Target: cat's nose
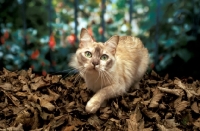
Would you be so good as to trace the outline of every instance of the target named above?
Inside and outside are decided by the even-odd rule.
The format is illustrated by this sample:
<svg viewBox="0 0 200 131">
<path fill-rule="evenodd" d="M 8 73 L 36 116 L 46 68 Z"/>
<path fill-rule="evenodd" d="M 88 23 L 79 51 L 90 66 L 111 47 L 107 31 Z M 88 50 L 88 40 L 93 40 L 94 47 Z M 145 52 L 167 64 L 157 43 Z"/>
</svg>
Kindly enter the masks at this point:
<svg viewBox="0 0 200 131">
<path fill-rule="evenodd" d="M 95 66 L 100 64 L 99 63 L 98 61 L 92 61 L 92 63 L 94 66 L 95 68 Z"/>
</svg>

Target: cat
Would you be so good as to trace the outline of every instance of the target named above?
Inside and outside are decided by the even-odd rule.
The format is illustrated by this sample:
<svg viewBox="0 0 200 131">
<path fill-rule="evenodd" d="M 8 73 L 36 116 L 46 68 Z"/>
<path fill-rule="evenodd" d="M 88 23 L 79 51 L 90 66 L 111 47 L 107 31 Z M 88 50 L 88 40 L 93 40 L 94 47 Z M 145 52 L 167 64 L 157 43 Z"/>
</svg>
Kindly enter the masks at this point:
<svg viewBox="0 0 200 131">
<path fill-rule="evenodd" d="M 83 77 L 86 83 L 88 89 L 92 90 L 95 94 L 87 103 L 85 108 L 86 112 L 91 113 L 95 113 L 101 106 L 106 100 L 122 95 L 127 92 L 132 85 L 139 89 L 139 82 L 145 73 L 148 67 L 149 61 L 149 57 L 148 50 L 144 46 L 139 38 L 128 36 L 116 36 L 118 35 L 113 36 L 108 40 L 104 43 L 100 42 L 95 42 L 86 29 L 82 28 L 80 35 L 80 41 L 79 46 L 75 54 L 68 65 L 76 69 L 80 72 L 81 77 Z"/>
</svg>

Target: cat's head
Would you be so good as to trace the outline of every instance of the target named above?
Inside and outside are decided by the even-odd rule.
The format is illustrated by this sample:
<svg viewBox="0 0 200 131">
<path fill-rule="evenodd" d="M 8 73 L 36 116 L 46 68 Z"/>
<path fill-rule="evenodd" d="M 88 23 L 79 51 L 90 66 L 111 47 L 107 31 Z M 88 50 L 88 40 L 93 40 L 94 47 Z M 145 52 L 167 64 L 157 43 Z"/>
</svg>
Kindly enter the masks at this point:
<svg viewBox="0 0 200 131">
<path fill-rule="evenodd" d="M 112 36 L 109 40 L 104 43 L 99 42 L 95 42 L 90 35 L 87 30 L 83 28 L 81 31 L 80 38 L 79 48 L 77 49 L 76 54 L 78 65 L 83 67 L 86 71 L 109 71 L 113 66 L 115 62 L 115 57 L 116 49 L 118 44 L 119 38 L 119 36 Z"/>
</svg>

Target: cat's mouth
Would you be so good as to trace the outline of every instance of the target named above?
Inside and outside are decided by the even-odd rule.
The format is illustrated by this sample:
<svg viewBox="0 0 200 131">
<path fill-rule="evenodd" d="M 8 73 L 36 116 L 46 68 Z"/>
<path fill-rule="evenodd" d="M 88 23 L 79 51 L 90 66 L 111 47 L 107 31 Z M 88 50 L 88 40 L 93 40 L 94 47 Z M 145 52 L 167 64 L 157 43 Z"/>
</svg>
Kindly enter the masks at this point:
<svg viewBox="0 0 200 131">
<path fill-rule="evenodd" d="M 94 66 L 90 66 L 92 67 L 88 68 L 88 70 L 94 72 L 94 71 L 97 72 L 99 71 L 98 67 Z"/>
</svg>

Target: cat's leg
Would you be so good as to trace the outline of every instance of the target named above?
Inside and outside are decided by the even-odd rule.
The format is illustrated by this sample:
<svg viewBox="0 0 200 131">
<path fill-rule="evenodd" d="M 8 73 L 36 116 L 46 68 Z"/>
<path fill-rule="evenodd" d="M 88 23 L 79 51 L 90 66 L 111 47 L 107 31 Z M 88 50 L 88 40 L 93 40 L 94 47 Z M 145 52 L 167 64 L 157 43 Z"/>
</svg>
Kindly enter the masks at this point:
<svg viewBox="0 0 200 131">
<path fill-rule="evenodd" d="M 140 89 L 140 85 L 138 84 L 141 82 L 135 82 L 133 85 L 134 89 Z"/>
<path fill-rule="evenodd" d="M 108 86 L 103 88 L 96 93 L 87 103 L 86 108 L 86 112 L 90 113 L 94 113 L 98 110 L 105 100 L 107 100 L 111 98 L 116 97 L 125 93 L 125 89 L 124 91 L 125 88 L 120 87 L 120 88 L 116 86 L 118 85 L 110 85 L 112 86 Z M 118 86 L 120 86 L 119 84 Z"/>
</svg>

